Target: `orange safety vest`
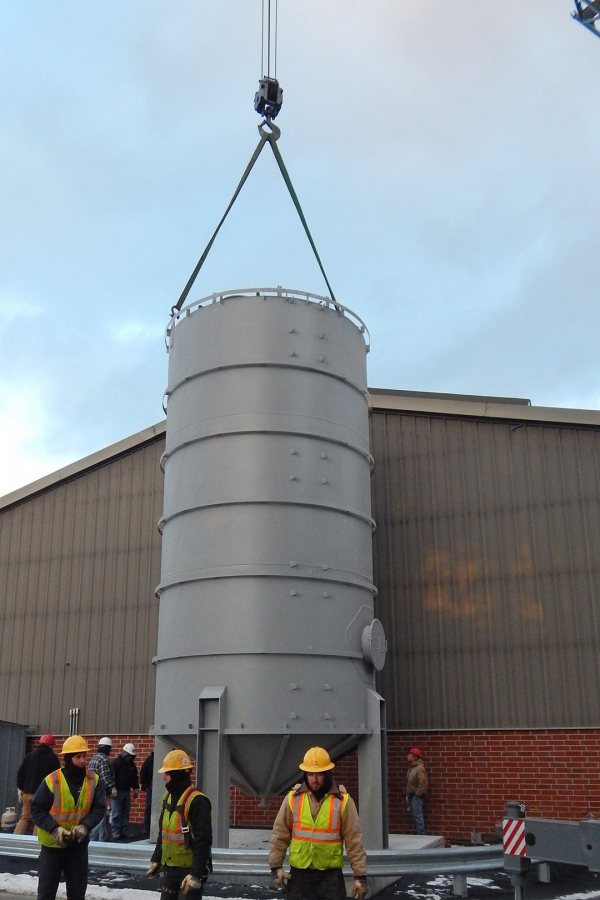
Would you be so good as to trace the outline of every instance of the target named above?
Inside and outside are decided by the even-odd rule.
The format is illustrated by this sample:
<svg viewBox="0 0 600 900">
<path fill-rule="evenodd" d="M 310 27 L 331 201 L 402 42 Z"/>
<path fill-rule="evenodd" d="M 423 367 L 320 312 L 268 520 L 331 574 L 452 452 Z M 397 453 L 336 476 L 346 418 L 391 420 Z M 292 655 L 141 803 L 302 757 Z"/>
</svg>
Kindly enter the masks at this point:
<svg viewBox="0 0 600 900">
<path fill-rule="evenodd" d="M 341 818 L 349 799 L 347 792 L 341 785 L 339 789 L 341 796 L 330 794 L 325 797 L 314 819 L 311 810 L 307 792 L 289 791 L 288 801 L 293 817 L 290 851 L 290 865 L 296 868 L 306 869 L 310 867 L 322 870 L 342 868 L 343 862 L 343 846 L 341 830 Z"/>
<path fill-rule="evenodd" d="M 191 785 L 183 792 L 178 801 L 175 809 L 171 812 L 167 809 L 167 803 L 170 795 L 167 791 L 163 796 L 163 806 L 160 819 L 161 827 L 161 864 L 186 868 L 192 865 L 193 855 L 190 845 L 189 836 L 190 832 L 188 821 L 189 808 L 195 796 L 206 796 L 200 791 Z"/>
<path fill-rule="evenodd" d="M 97 774 L 86 769 L 86 775 L 76 804 L 66 779 L 62 770 L 57 770 L 49 774 L 44 780 L 49 790 L 53 792 L 53 802 L 49 812 L 58 825 L 70 831 L 86 817 L 91 809 L 95 792 L 99 779 Z M 56 848 L 60 847 L 49 832 L 37 827 L 37 837 L 41 844 L 48 847 Z"/>
</svg>

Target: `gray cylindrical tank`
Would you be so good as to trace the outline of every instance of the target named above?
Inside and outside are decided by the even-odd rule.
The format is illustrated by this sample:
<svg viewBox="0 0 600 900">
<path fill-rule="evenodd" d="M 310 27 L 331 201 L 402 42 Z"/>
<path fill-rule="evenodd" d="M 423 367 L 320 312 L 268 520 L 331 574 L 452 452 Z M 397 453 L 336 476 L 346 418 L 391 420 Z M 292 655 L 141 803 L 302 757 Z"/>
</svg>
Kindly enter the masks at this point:
<svg viewBox="0 0 600 900">
<path fill-rule="evenodd" d="M 377 621 L 373 626 L 372 537 L 365 328 L 351 312 L 313 295 L 277 290 L 215 295 L 188 308 L 168 329 L 169 369 L 162 560 L 157 668 L 156 727 L 165 733 L 190 738 L 198 726 L 197 695 L 208 685 L 227 686 L 226 731 L 241 780 L 261 792 L 267 781 L 272 786 L 275 754 L 281 780 L 291 777 L 311 735 L 326 747 L 339 746 L 342 736 L 367 734 L 366 692 L 374 686 L 374 668 L 381 668 L 386 644 Z M 281 735 L 290 735 L 285 759 L 281 759 Z"/>
</svg>

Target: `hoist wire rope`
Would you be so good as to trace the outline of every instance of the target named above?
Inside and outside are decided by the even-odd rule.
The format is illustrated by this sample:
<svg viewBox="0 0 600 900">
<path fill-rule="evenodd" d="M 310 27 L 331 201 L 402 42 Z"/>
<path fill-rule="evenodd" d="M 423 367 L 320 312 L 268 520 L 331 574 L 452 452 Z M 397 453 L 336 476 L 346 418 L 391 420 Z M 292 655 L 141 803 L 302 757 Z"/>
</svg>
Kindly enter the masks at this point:
<svg viewBox="0 0 600 900">
<path fill-rule="evenodd" d="M 267 141 L 270 145 L 287 188 L 297 211 L 320 269 L 330 293 L 330 297 L 338 311 L 340 311 L 333 291 L 326 274 L 296 193 L 294 189 L 280 152 L 276 145 L 280 133 L 278 128 L 271 123 L 266 122 L 274 130 L 270 133 L 265 133 L 262 129 L 262 123 L 259 129 L 261 136 L 259 142 L 245 170 L 229 204 L 185 286 L 177 302 L 171 309 L 172 315 L 175 310 L 180 311 L 224 222 Z"/>
<path fill-rule="evenodd" d="M 265 18 L 264 11 L 264 4 L 265 0 L 262 0 L 261 9 L 261 56 L 259 78 L 264 74 L 264 32 L 265 28 L 264 19 Z"/>
<path fill-rule="evenodd" d="M 277 53 L 278 31 L 278 0 L 275 0 L 275 17 L 274 40 L 274 78 L 277 79 Z"/>
<path fill-rule="evenodd" d="M 270 66 L 271 44 L 271 0 L 267 0 L 268 4 L 268 16 L 267 39 L 267 77 L 270 77 Z"/>
</svg>

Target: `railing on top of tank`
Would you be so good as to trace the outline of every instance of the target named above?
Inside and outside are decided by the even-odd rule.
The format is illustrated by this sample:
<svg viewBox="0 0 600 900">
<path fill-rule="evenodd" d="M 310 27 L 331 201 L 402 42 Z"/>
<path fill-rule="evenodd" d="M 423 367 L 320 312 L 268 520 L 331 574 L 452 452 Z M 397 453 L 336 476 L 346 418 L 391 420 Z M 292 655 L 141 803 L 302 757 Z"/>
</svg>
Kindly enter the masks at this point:
<svg viewBox="0 0 600 900">
<path fill-rule="evenodd" d="M 218 303 L 230 298 L 242 295 L 255 296 L 269 296 L 281 298 L 292 301 L 300 300 L 306 303 L 314 303 L 318 305 L 331 308 L 352 320 L 359 329 L 365 340 L 366 352 L 370 352 L 370 336 L 367 326 L 358 315 L 349 308 L 330 298 L 310 292 L 277 286 L 276 288 L 247 288 L 217 292 L 193 302 L 179 310 L 172 308 L 172 314 L 166 329 L 165 342 L 168 353 L 171 346 L 171 337 L 178 320 L 202 306 Z"/>
</svg>

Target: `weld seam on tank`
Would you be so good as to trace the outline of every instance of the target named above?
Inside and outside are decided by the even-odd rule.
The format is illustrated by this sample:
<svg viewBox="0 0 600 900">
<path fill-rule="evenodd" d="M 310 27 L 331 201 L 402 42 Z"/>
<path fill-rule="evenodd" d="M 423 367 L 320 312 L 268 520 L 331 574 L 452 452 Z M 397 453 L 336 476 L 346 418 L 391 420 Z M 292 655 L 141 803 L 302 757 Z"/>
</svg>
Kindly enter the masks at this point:
<svg viewBox="0 0 600 900">
<path fill-rule="evenodd" d="M 238 506 L 243 507 L 251 506 L 297 508 L 307 508 L 329 512 L 355 519 L 369 526 L 372 532 L 375 530 L 376 524 L 374 519 L 357 511 L 342 507 L 299 500 L 263 500 L 252 499 L 248 500 L 234 500 L 206 503 L 178 510 L 168 515 L 163 515 L 160 520 L 163 529 L 166 524 L 181 516 L 202 512 L 207 510 Z"/>
<path fill-rule="evenodd" d="M 286 578 L 285 574 L 289 569 L 267 573 L 263 567 L 257 566 L 248 566 L 248 571 L 244 572 L 231 572 L 224 574 L 218 572 L 208 575 L 182 575 L 172 580 L 161 581 L 156 590 L 165 591 L 180 584 L 194 584 L 199 581 L 217 581 L 223 578 Z M 293 575 L 288 577 L 293 578 L 294 582 L 303 581 L 319 581 L 329 584 L 339 584 L 377 595 L 377 589 L 373 583 L 367 579 L 345 577 L 341 578 L 337 575 L 329 576 L 329 572 L 320 571 L 318 575 L 312 575 L 308 573 L 302 574 L 295 567 Z M 322 569 L 321 566 L 307 566 L 307 568 L 316 569 Z M 249 571 L 252 568 L 257 568 L 257 572 Z"/>
<path fill-rule="evenodd" d="M 356 383 L 351 381 L 345 376 L 323 369 L 312 366 L 278 362 L 255 362 L 226 364 L 221 366 L 213 366 L 188 375 L 181 379 L 164 393 L 167 398 L 171 397 L 178 389 L 203 376 L 228 371 L 238 371 L 242 369 L 282 369 L 286 371 L 299 371 L 307 373 L 313 373 L 321 377 L 325 376 L 347 385 L 359 394 L 368 405 L 368 399 L 365 395 L 364 388 Z"/>
<path fill-rule="evenodd" d="M 155 595 L 157 596 L 169 589 L 182 584 L 191 584 L 200 582 L 225 579 L 275 578 L 279 579 L 286 578 L 282 571 L 267 572 L 264 568 L 256 567 L 260 570 L 255 572 L 250 571 L 234 572 L 228 571 L 227 573 L 215 572 L 210 574 L 180 575 L 176 579 L 162 581 L 155 589 Z M 322 583 L 333 584 L 354 588 L 363 591 L 369 591 L 374 597 L 378 596 L 378 591 L 374 584 L 366 579 L 362 580 L 347 578 L 341 578 L 337 575 L 330 575 L 328 571 L 317 574 L 302 573 L 294 569 L 293 579 L 294 583 L 301 581 L 321 581 Z M 321 568 L 314 566 L 310 568 Z"/>
<path fill-rule="evenodd" d="M 202 658 L 214 657 L 219 658 L 226 656 L 274 656 L 297 657 L 313 656 L 322 657 L 364 660 L 364 655 L 362 651 L 355 651 L 344 648 L 337 650 L 330 650 L 324 649 L 312 650 L 304 648 L 300 651 L 263 649 L 259 650 L 255 648 L 244 650 L 237 650 L 229 648 L 222 651 L 202 652 Z M 176 660 L 197 659 L 198 653 L 182 653 L 165 656 L 155 656 L 152 661 L 156 664 Z"/>
<path fill-rule="evenodd" d="M 225 438 L 234 438 L 239 436 L 256 435 L 261 436 L 266 435 L 273 436 L 306 438 L 315 443 L 326 443 L 345 448 L 359 455 L 369 464 L 370 468 L 374 469 L 374 459 L 372 455 L 358 446 L 329 436 L 297 431 L 298 430 L 252 429 L 245 430 L 238 429 L 230 431 L 221 431 L 210 434 L 201 435 L 181 442 L 168 451 L 166 449 L 161 456 L 160 463 L 162 471 L 165 471 L 166 462 L 177 452 L 197 443 L 212 439 Z"/>
</svg>

